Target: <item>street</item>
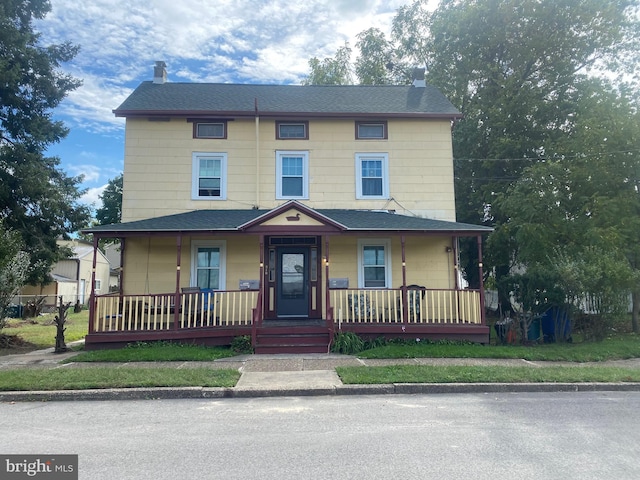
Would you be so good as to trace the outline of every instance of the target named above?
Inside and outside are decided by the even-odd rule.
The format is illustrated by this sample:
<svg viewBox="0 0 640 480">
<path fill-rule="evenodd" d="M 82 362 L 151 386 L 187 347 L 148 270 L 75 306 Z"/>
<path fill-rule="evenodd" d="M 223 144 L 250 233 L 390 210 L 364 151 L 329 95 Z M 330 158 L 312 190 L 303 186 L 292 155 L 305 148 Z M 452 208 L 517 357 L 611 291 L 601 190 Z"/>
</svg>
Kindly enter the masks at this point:
<svg viewBox="0 0 640 480">
<path fill-rule="evenodd" d="M 551 393 L 295 397 L 241 399 L 66 402 L 0 404 L 0 454 L 79 454 L 79 479 L 392 479 L 638 479 L 640 474 L 640 392 L 607 392 L 603 393 Z"/>
</svg>

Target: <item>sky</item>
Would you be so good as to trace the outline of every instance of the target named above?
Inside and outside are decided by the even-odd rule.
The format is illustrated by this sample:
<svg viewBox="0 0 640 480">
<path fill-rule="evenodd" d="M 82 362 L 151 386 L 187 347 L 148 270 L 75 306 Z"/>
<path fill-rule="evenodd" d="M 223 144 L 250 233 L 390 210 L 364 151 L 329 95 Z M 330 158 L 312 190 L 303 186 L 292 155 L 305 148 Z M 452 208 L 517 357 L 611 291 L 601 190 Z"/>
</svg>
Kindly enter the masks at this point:
<svg viewBox="0 0 640 480">
<path fill-rule="evenodd" d="M 87 190 L 81 201 L 96 208 L 101 206 L 99 196 L 109 181 L 123 171 L 124 141 L 124 119 L 114 117 L 113 112 L 142 81 L 152 80 L 154 63 L 158 60 L 166 61 L 169 82 L 253 83 L 262 84 L 299 84 L 309 73 L 308 59 L 333 56 L 336 50 L 347 42 L 354 48 L 357 34 L 370 27 L 377 27 L 388 35 L 394 14 L 400 6 L 410 4 L 412 0 L 307 0 L 295 2 L 282 0 L 111 0 L 51 0 L 52 11 L 43 19 L 34 22 L 34 29 L 41 34 L 41 45 L 69 42 L 80 46 L 80 53 L 71 61 L 61 66 L 62 71 L 82 80 L 83 85 L 70 94 L 54 112 L 54 117 L 64 122 L 71 132 L 64 140 L 48 149 L 47 154 L 61 158 L 60 168 L 72 176 L 84 175 L 81 189 Z"/>
</svg>

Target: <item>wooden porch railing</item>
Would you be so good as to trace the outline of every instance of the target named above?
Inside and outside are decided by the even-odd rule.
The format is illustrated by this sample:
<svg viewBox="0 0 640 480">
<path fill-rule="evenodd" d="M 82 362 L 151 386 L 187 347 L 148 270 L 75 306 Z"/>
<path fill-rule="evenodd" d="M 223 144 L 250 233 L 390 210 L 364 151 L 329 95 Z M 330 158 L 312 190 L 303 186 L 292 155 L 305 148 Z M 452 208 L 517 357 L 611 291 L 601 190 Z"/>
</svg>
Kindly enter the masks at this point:
<svg viewBox="0 0 640 480">
<path fill-rule="evenodd" d="M 407 290 L 406 313 L 401 289 L 333 289 L 330 296 L 335 319 L 339 323 L 385 323 L 389 324 L 400 323 L 425 324 L 482 324 L 480 301 L 480 292 L 476 290 L 453 290 L 411 289 Z"/>
<path fill-rule="evenodd" d="M 206 292 L 182 293 L 178 295 L 177 325 L 175 324 L 176 314 L 176 294 L 130 295 L 105 295 L 95 297 L 94 332 L 157 330 L 163 330 L 221 326 L 226 327 L 251 325 L 253 310 L 256 306 L 258 291 L 212 291 Z"/>
</svg>

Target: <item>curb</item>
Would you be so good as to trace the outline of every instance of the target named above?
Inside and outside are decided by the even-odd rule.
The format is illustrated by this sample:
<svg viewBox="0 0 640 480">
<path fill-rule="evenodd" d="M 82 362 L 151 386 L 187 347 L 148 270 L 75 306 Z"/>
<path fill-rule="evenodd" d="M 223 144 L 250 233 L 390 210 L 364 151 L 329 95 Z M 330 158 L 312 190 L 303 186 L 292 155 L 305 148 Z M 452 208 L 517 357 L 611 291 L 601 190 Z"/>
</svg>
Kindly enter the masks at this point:
<svg viewBox="0 0 640 480">
<path fill-rule="evenodd" d="M 405 383 L 369 385 L 345 385 L 327 388 L 295 389 L 247 389 L 204 387 L 180 387 L 99 389 L 50 391 L 22 391 L 0 392 L 0 402 L 8 403 L 17 402 L 84 401 L 135 400 L 188 399 L 232 398 L 253 398 L 303 396 L 338 396 L 361 395 L 416 394 L 493 393 L 534 393 L 573 392 L 640 391 L 640 382 L 626 383 L 478 383 L 471 384 L 461 383 L 412 384 Z"/>
</svg>

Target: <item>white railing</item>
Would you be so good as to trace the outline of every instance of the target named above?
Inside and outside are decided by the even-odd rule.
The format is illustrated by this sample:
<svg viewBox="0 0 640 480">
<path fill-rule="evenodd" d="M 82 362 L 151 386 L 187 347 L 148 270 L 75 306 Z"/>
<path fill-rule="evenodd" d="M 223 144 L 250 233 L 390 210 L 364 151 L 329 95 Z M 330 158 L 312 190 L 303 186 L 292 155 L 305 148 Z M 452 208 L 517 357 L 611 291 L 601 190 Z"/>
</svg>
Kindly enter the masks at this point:
<svg viewBox="0 0 640 480">
<path fill-rule="evenodd" d="M 178 295 L 177 328 L 174 322 L 176 318 L 176 294 L 136 295 L 111 295 L 99 296 L 95 298 L 94 332 L 101 332 L 181 329 L 218 326 L 225 327 L 252 325 L 252 310 L 256 305 L 258 291 L 212 291 L 206 292 L 182 293 Z"/>
<path fill-rule="evenodd" d="M 406 313 L 401 289 L 351 289 L 341 290 L 335 289 L 331 291 L 331 304 L 334 310 L 335 321 L 351 323 L 381 323 L 385 324 L 402 323 L 421 324 L 481 324 L 480 292 L 475 290 L 449 290 L 415 289 L 407 290 L 407 305 Z"/>
</svg>

